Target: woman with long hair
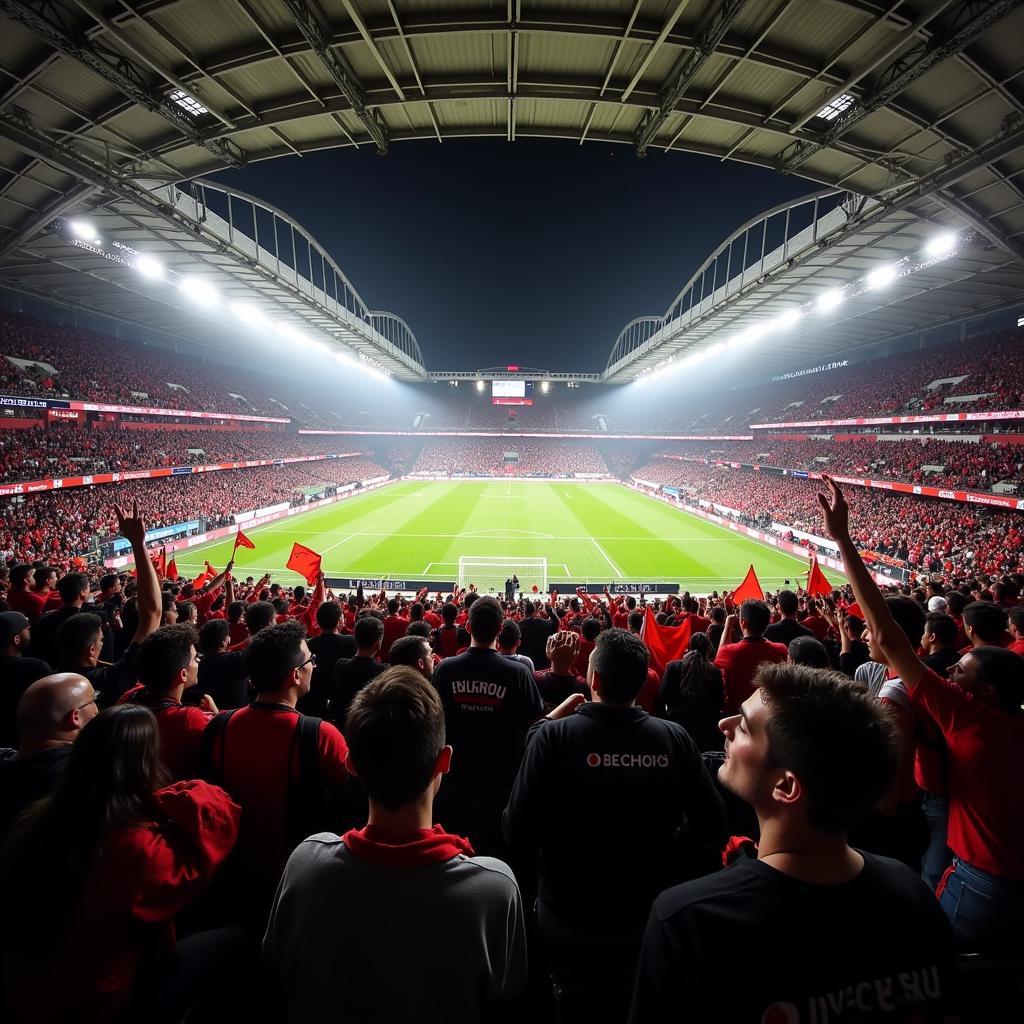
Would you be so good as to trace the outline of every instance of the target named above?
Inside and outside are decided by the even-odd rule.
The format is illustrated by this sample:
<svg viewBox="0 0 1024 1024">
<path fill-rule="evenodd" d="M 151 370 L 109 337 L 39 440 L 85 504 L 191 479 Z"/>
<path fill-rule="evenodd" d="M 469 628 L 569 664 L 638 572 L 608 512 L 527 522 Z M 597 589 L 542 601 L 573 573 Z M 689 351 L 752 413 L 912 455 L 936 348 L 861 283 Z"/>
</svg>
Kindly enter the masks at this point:
<svg viewBox="0 0 1024 1024">
<path fill-rule="evenodd" d="M 721 671 L 711 660 L 713 653 L 712 643 L 706 633 L 696 633 L 691 636 L 687 652 L 681 660 L 670 662 L 666 668 L 659 695 L 659 715 L 684 726 L 702 752 L 723 749 L 724 738 L 718 726 L 724 699 L 723 679 Z"/>
<path fill-rule="evenodd" d="M 160 760 L 156 718 L 147 708 L 125 703 L 103 711 L 84 728 L 75 742 L 56 790 L 24 813 L 3 855 L 0 874 L 4 903 L 0 931 L 4 997 L 11 1020 L 26 1021 L 121 1021 L 137 1013 L 155 1021 L 175 1016 L 161 994 L 172 975 L 179 991 L 167 993 L 187 1007 L 198 972 L 188 967 L 188 941 L 176 949 L 173 920 L 202 890 L 236 843 L 240 809 L 221 788 L 199 781 L 170 784 Z M 217 962 L 217 944 L 202 943 L 202 955 Z M 225 942 L 237 942 L 237 936 L 224 934 Z"/>
</svg>

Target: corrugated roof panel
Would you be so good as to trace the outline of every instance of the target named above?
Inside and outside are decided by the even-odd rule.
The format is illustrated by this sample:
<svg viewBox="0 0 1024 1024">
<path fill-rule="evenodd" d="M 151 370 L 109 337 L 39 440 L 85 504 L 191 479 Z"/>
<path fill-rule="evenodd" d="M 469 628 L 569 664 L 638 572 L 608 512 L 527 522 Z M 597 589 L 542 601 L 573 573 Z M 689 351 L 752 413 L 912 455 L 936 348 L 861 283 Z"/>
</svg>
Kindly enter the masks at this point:
<svg viewBox="0 0 1024 1024">
<path fill-rule="evenodd" d="M 875 15 L 850 6 L 831 3 L 827 0 L 798 0 L 791 12 L 789 12 L 773 41 L 791 54 L 798 55 L 813 67 L 820 67 L 875 21 Z"/>
<path fill-rule="evenodd" d="M 246 97 L 251 105 L 260 106 L 270 104 L 277 97 L 294 95 L 301 89 L 294 76 L 284 65 L 283 61 L 264 61 L 252 67 L 244 67 L 223 73 L 217 77 L 227 86 Z"/>
<path fill-rule="evenodd" d="M 539 33 L 522 36 L 518 45 L 521 72 L 533 72 L 558 73 L 560 77 L 589 76 L 600 83 L 603 79 L 616 48 L 617 41 L 610 38 L 604 39 L 595 37 L 585 40 L 552 33 L 548 34 Z"/>
<path fill-rule="evenodd" d="M 493 65 L 497 73 L 503 76 L 506 63 L 507 36 L 489 33 L 478 33 L 467 35 L 451 35 L 439 34 L 417 37 L 414 46 L 414 53 L 422 74 L 445 78 L 454 75 L 475 72 L 485 69 L 489 76 Z"/>
<path fill-rule="evenodd" d="M 200 66 L 205 65 L 206 59 L 224 51 L 224 40 L 231 40 L 232 50 L 263 42 L 259 32 L 238 5 L 220 0 L 186 0 L 181 3 L 161 9 L 146 17 L 155 19 L 166 32 L 181 42 L 186 51 L 199 61 Z"/>
<path fill-rule="evenodd" d="M 732 102 L 743 108 L 756 110 L 766 117 L 778 104 L 801 81 L 795 74 L 759 63 L 744 61 L 738 66 L 715 96 L 713 103 L 727 106 Z"/>
<path fill-rule="evenodd" d="M 979 145 L 987 141 L 992 135 L 992 126 L 1001 122 L 1003 118 L 1013 113 L 1013 108 L 1004 98 L 996 94 L 991 93 L 980 98 L 954 116 L 945 120 L 939 125 L 939 129 L 967 142 Z"/>
</svg>

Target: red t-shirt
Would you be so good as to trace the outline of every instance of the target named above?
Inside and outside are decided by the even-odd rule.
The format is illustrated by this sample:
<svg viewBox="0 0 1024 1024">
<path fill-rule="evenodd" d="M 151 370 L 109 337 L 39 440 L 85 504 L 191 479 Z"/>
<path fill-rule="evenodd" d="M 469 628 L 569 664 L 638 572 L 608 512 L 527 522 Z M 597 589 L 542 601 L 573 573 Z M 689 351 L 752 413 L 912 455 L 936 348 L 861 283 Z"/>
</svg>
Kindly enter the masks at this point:
<svg viewBox="0 0 1024 1024">
<path fill-rule="evenodd" d="M 636 704 L 650 714 L 654 714 L 658 696 L 660 689 L 660 679 L 657 673 L 652 669 L 648 669 L 646 682 L 636 699 Z"/>
<path fill-rule="evenodd" d="M 810 630 L 819 641 L 823 643 L 827 636 L 830 628 L 828 621 L 823 617 L 819 615 L 813 615 L 804 618 L 800 622 L 801 625 Z"/>
<path fill-rule="evenodd" d="M 231 623 L 229 627 L 229 640 L 231 648 L 243 643 L 249 638 L 249 633 L 244 621 L 240 620 L 237 622 Z"/>
<path fill-rule="evenodd" d="M 942 730 L 949 756 L 949 801 L 948 846 L 957 856 L 972 865 L 1002 878 L 1024 880 L 1024 787 L 1020 783 L 1020 752 L 1024 745 L 1024 715 L 1011 716 L 973 697 L 958 685 L 926 668 L 913 688 L 904 683 L 915 707 L 929 716 Z"/>
<path fill-rule="evenodd" d="M 769 641 L 761 637 L 744 639 L 737 643 L 721 645 L 717 653 L 714 663 L 722 670 L 725 696 L 723 712 L 727 715 L 738 714 L 741 704 L 755 691 L 753 680 L 761 663 L 774 663 L 785 662 L 788 658 L 788 650 L 785 645 Z"/>
<path fill-rule="evenodd" d="M 394 642 L 404 636 L 409 625 L 409 620 L 399 615 L 389 615 L 383 621 L 384 633 L 378 660 L 386 661 L 391 647 Z"/>
<path fill-rule="evenodd" d="M 176 780 L 196 779 L 201 773 L 200 758 L 203 732 L 213 715 L 209 712 L 169 699 L 149 699 L 144 686 L 139 684 L 121 696 L 118 703 L 136 703 L 151 709 L 157 720 L 160 739 L 160 758 Z"/>
<path fill-rule="evenodd" d="M 1024 657 L 1024 637 L 1019 637 L 1010 644 L 1008 649 L 1014 653 Z"/>
<path fill-rule="evenodd" d="M 26 616 L 33 623 L 45 612 L 46 598 L 31 591 L 25 590 L 14 590 L 8 594 L 8 605 L 10 610 L 20 612 Z"/>
<path fill-rule="evenodd" d="M 458 636 L 458 628 L 455 626 L 449 627 L 441 626 L 436 633 L 436 652 L 442 659 L 454 656 L 457 652 L 459 647 Z"/>
<path fill-rule="evenodd" d="M 597 643 L 588 640 L 581 636 L 579 642 L 579 650 L 574 663 L 574 671 L 576 675 L 586 678 L 590 655 Z"/>
<path fill-rule="evenodd" d="M 276 885 L 290 851 L 287 834 L 287 806 L 289 782 L 298 780 L 300 767 L 298 745 L 293 740 L 300 716 L 298 711 L 286 705 L 254 703 L 235 712 L 214 742 L 211 757 L 217 779 L 243 809 L 236 859 L 240 873 L 262 887 L 271 888 Z M 334 725 L 325 721 L 320 724 L 318 738 L 319 765 L 324 781 L 331 787 L 340 787 L 348 778 L 344 763 L 348 750 L 345 740 Z"/>
</svg>

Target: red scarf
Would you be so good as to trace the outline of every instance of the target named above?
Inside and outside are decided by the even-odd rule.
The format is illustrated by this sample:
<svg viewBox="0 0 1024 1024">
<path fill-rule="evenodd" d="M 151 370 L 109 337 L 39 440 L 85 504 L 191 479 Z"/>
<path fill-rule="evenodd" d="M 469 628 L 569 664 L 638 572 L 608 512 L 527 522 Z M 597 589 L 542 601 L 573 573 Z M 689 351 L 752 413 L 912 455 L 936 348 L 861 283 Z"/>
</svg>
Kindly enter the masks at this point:
<svg viewBox="0 0 1024 1024">
<path fill-rule="evenodd" d="M 475 853 L 467 838 L 446 833 L 439 824 L 429 829 L 418 830 L 418 838 L 405 843 L 395 844 L 383 842 L 376 836 L 376 829 L 368 824 L 364 829 L 347 831 L 342 837 L 345 847 L 361 860 L 378 866 L 390 868 L 413 868 L 441 863 L 461 854 L 472 857 Z"/>
</svg>

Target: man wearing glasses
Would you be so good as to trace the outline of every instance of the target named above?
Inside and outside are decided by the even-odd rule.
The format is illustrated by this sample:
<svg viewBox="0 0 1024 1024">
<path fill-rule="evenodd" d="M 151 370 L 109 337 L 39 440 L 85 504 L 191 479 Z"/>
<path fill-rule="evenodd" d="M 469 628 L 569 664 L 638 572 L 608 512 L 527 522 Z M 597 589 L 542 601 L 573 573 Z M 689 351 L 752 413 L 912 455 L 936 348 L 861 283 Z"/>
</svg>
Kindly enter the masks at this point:
<svg viewBox="0 0 1024 1024">
<path fill-rule="evenodd" d="M 288 855 L 295 846 L 310 834 L 342 824 L 332 812 L 333 799 L 349 780 L 345 765 L 348 747 L 339 730 L 331 723 L 297 712 L 296 703 L 308 692 L 316 658 L 308 649 L 303 625 L 291 620 L 262 630 L 254 636 L 245 650 L 245 665 L 256 697 L 247 707 L 215 716 L 204 735 L 204 773 L 209 780 L 223 786 L 243 808 L 240 837 L 233 856 L 235 879 L 244 895 L 244 907 L 254 920 L 267 910 Z"/>
</svg>

